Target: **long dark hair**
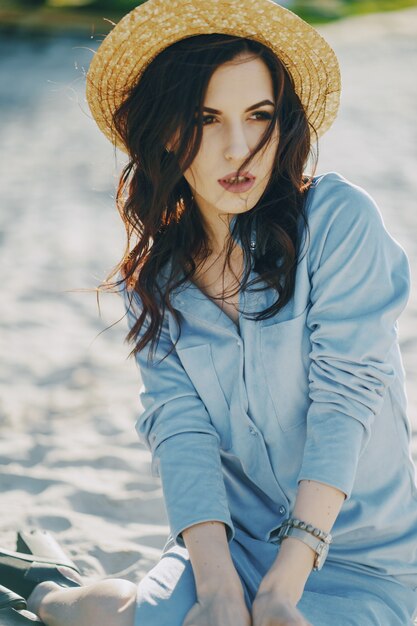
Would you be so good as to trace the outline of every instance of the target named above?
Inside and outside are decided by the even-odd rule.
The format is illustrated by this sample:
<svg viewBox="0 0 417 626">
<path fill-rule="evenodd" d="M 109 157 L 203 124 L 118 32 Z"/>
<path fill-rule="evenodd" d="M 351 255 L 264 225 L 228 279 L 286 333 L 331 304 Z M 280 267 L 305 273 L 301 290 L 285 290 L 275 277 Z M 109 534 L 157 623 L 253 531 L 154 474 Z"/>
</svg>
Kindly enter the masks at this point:
<svg viewBox="0 0 417 626">
<path fill-rule="evenodd" d="M 276 105 L 272 119 L 258 145 L 238 170 L 243 171 L 254 156 L 267 144 L 278 123 L 280 135 L 272 174 L 263 195 L 252 209 L 237 216 L 225 247 L 226 263 L 230 266 L 230 255 L 238 237 L 246 260 L 255 253 L 250 249 L 250 234 L 256 222 L 257 243 L 254 262 L 257 279 L 249 281 L 250 268 L 248 262 L 239 289 L 275 289 L 277 297 L 272 306 L 248 317 L 258 320 L 274 316 L 289 300 L 294 292 L 296 267 L 299 260 L 299 218 L 308 226 L 304 210 L 305 193 L 311 181 L 303 172 L 311 152 L 311 136 L 313 132 L 286 68 L 269 48 L 253 40 L 221 34 L 196 35 L 179 41 L 164 50 L 150 63 L 137 83 L 126 94 L 122 104 L 113 117 L 114 130 L 122 140 L 130 158 L 122 172 L 117 190 L 116 203 L 126 229 L 127 243 L 123 258 L 102 285 L 109 287 L 125 283 L 131 295 L 137 295 L 141 301 L 140 313 L 125 340 L 135 345 L 131 355 L 141 350 L 150 342 L 150 355 L 154 352 L 160 335 L 165 311 L 169 310 L 180 327 L 179 315 L 170 303 L 170 293 L 193 278 L 200 264 L 210 253 L 208 240 L 198 208 L 183 174 L 197 155 L 202 140 L 204 99 L 210 79 L 217 67 L 245 53 L 263 60 L 271 74 Z M 166 146 L 174 136 L 178 137 L 174 152 L 167 152 Z M 109 284 L 117 272 L 123 277 Z M 165 279 L 160 281 L 161 271 L 165 269 Z"/>
</svg>

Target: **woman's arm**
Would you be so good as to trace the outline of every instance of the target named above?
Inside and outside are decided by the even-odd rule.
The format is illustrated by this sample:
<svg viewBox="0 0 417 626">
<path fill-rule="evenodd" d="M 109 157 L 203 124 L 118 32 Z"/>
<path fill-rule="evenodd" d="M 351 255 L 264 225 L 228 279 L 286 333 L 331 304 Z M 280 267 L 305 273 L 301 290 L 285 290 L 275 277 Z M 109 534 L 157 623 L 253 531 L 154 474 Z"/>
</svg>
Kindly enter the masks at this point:
<svg viewBox="0 0 417 626">
<path fill-rule="evenodd" d="M 224 524 L 228 542 L 232 540 L 234 533 L 221 466 L 219 435 L 212 423 L 206 408 L 184 369 L 171 340 L 168 316 L 165 315 L 154 358 L 148 361 L 149 344 L 135 355 L 141 373 L 142 385 L 139 396 L 144 410 L 137 419 L 136 429 L 141 440 L 150 451 L 152 456 L 151 472 L 153 476 L 161 478 L 164 500 L 172 536 L 176 544 L 185 547 L 181 531 L 194 525 L 215 520 Z M 122 287 L 121 292 L 127 313 L 128 327 L 132 328 L 141 311 L 142 306 L 139 295 Z M 140 331 L 141 336 L 146 328 L 146 324 Z"/>
<path fill-rule="evenodd" d="M 182 531 L 183 539 L 190 556 L 196 587 L 197 600 L 185 617 L 184 626 L 211 626 L 215 625 L 228 626 L 251 626 L 252 622 L 250 614 L 246 604 L 242 583 L 232 561 L 226 534 L 226 527 L 222 522 L 214 521 L 207 521 L 190 526 Z"/>
<path fill-rule="evenodd" d="M 184 542 L 189 553 L 196 585 L 198 597 L 215 593 L 220 589 L 224 589 L 229 594 L 244 595 L 241 583 L 233 562 L 231 556 L 224 523 L 216 521 L 211 521 L 193 525 L 182 531 Z"/>
<path fill-rule="evenodd" d="M 349 499 L 353 490 L 359 459 L 366 451 L 374 423 L 381 409 L 387 388 L 393 381 L 396 375 L 391 356 L 398 340 L 397 320 L 407 303 L 410 285 L 410 270 L 405 252 L 386 230 L 379 209 L 367 193 L 348 183 L 338 175 L 332 173 L 326 176 L 326 184 L 315 189 L 315 206 L 310 211 L 311 244 L 308 259 L 311 305 L 306 319 L 311 341 L 309 380 L 309 396 L 311 401 L 306 417 L 306 439 L 302 464 L 297 477 L 298 491 L 292 515 L 330 532 L 345 499 Z M 260 585 L 257 615 L 271 615 L 280 597 L 294 606 L 299 600 L 314 562 L 314 552 L 299 540 L 288 538 L 282 542 L 277 559 Z M 255 618 L 254 626 L 263 626 L 262 618 Z"/>
<path fill-rule="evenodd" d="M 313 567 L 315 553 L 311 548 L 299 540 L 289 537 L 282 541 L 278 555 L 267 575 L 262 582 L 262 591 L 269 589 L 276 590 L 279 594 L 287 597 L 295 605 L 301 598 L 305 584 Z M 345 493 L 333 487 L 314 481 L 304 480 L 300 482 L 292 517 L 300 519 L 330 533 L 345 499 Z"/>
</svg>

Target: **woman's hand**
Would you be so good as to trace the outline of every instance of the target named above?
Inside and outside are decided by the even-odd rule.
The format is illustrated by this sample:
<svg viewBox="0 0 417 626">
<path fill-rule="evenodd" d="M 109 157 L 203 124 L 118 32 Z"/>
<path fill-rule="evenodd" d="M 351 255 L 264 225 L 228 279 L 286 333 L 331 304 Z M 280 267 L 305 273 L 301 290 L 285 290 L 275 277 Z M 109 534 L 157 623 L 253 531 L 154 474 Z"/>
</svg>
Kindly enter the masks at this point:
<svg viewBox="0 0 417 626">
<path fill-rule="evenodd" d="M 279 591 L 272 589 L 262 591 L 259 589 L 252 606 L 252 626 L 313 626 L 303 616 L 288 596 L 280 593 Z"/>
<path fill-rule="evenodd" d="M 291 584 L 291 580 L 290 576 L 286 576 L 280 567 L 276 566 L 270 570 L 262 580 L 252 606 L 252 626 L 311 626 L 296 607 L 303 593 L 303 587 L 298 584 Z"/>
<path fill-rule="evenodd" d="M 231 594 L 226 590 L 217 590 L 198 597 L 198 599 L 186 616 L 183 626 L 252 626 L 251 617 L 246 605 L 243 593 Z"/>
</svg>

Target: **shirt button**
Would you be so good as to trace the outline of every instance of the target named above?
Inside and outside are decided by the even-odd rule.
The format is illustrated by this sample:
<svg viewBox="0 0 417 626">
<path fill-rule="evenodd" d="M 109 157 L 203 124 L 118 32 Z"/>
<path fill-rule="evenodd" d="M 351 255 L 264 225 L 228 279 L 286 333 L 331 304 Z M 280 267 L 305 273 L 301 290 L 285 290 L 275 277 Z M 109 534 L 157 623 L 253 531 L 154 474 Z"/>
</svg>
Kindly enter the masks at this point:
<svg viewBox="0 0 417 626">
<path fill-rule="evenodd" d="M 249 431 L 252 435 L 257 436 L 258 434 L 256 430 L 252 427 L 249 427 Z"/>
<path fill-rule="evenodd" d="M 285 515 L 286 513 L 286 508 L 284 506 L 280 506 L 279 511 L 280 515 Z"/>
<path fill-rule="evenodd" d="M 242 345 L 242 344 L 241 340 L 237 340 L 236 342 L 239 347 Z"/>
</svg>

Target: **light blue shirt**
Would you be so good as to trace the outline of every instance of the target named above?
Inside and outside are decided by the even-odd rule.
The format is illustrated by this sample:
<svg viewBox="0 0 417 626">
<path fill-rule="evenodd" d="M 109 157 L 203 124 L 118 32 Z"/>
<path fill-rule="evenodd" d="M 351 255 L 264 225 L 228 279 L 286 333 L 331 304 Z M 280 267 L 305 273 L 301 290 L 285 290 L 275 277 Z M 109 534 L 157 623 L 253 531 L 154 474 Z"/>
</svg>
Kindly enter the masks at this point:
<svg viewBox="0 0 417 626">
<path fill-rule="evenodd" d="M 343 490 L 347 497 L 333 528 L 333 541 L 327 559 L 383 576 L 388 574 L 417 589 L 417 495 L 416 476 L 410 450 L 410 426 L 406 411 L 405 374 L 399 349 L 397 320 L 409 300 L 410 268 L 404 249 L 388 233 L 373 198 L 335 172 L 315 177 L 305 205 L 310 229 L 310 243 L 298 265 L 294 296 L 273 318 L 261 321 L 248 320 L 241 313 L 238 326 L 191 281 L 171 295 L 171 302 L 181 317 L 181 334 L 175 349 L 160 363 L 178 337 L 178 328 L 170 312 L 166 314 L 154 365 L 148 363 L 148 346 L 136 356 L 143 382 L 140 397 L 144 410 L 135 424 L 140 438 L 152 453 L 152 475 L 160 476 L 173 541 L 184 547 L 181 531 L 196 523 L 215 519 L 225 524 L 229 542 L 237 527 L 263 541 L 272 540 L 276 529 L 293 511 L 299 480 L 315 480 Z M 240 304 L 245 312 L 265 310 L 276 298 L 276 292 L 241 292 Z M 128 319 L 130 328 L 141 306 L 136 295 Z"/>
</svg>

